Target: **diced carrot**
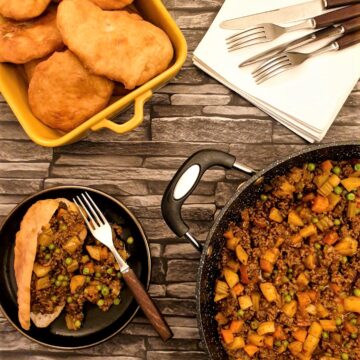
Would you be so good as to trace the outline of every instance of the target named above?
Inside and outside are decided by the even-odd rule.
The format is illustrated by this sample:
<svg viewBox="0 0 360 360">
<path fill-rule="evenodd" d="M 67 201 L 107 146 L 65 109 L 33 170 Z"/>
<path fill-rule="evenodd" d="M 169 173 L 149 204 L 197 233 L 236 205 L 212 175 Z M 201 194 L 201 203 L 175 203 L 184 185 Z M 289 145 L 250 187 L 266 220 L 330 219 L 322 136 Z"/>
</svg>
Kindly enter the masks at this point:
<svg viewBox="0 0 360 360">
<path fill-rule="evenodd" d="M 293 342 L 288 345 L 288 348 L 293 355 L 295 356 L 301 352 L 302 350 L 303 344 L 301 342 L 297 341 Z"/>
<path fill-rule="evenodd" d="M 341 287 L 335 283 L 330 283 L 330 287 L 333 291 L 336 294 L 340 293 L 341 289 Z"/>
<path fill-rule="evenodd" d="M 263 271 L 268 273 L 272 273 L 273 269 L 274 266 L 268 261 L 262 258 L 260 260 L 260 267 L 262 271 L 263 269 Z"/>
<path fill-rule="evenodd" d="M 300 308 L 304 310 L 312 301 L 310 297 L 308 292 L 298 292 L 297 295 L 299 306 Z"/>
<path fill-rule="evenodd" d="M 249 284 L 250 282 L 250 280 L 248 276 L 248 267 L 245 265 L 241 265 L 240 268 L 240 279 L 241 283 L 245 284 Z"/>
<path fill-rule="evenodd" d="M 274 338 L 278 340 L 285 340 L 287 337 L 282 327 L 283 326 L 278 325 L 277 327 L 276 325 L 275 331 L 273 335 Z"/>
<path fill-rule="evenodd" d="M 255 353 L 259 351 L 259 347 L 258 347 L 254 345 L 247 345 L 244 347 L 244 351 L 251 357 L 252 357 L 256 354 Z"/>
<path fill-rule="evenodd" d="M 304 342 L 306 338 L 307 334 L 307 331 L 304 329 L 299 328 L 297 329 L 296 330 L 292 332 L 293 337 L 297 340 L 301 342 Z"/>
<path fill-rule="evenodd" d="M 307 291 L 307 292 L 311 300 L 312 302 L 313 300 L 313 302 L 317 300 L 319 296 L 319 293 L 317 291 L 313 290 L 311 290 Z"/>
<path fill-rule="evenodd" d="M 303 203 L 304 202 L 307 202 L 312 201 L 315 197 L 314 193 L 310 193 L 306 195 L 302 198 Z"/>
<path fill-rule="evenodd" d="M 327 211 L 327 210 L 329 206 L 329 201 L 327 197 L 324 197 L 320 195 L 317 195 L 314 200 L 313 202 L 312 209 L 311 209 L 313 212 L 320 213 Z"/>
<path fill-rule="evenodd" d="M 232 290 L 236 296 L 242 295 L 241 294 L 244 290 L 244 286 L 239 283 L 238 284 L 234 286 Z"/>
<path fill-rule="evenodd" d="M 244 321 L 242 320 L 233 320 L 230 325 L 229 329 L 231 330 L 233 334 L 236 334 L 240 332 L 244 323 Z"/>
<path fill-rule="evenodd" d="M 348 177 L 350 178 L 343 179 L 341 182 L 343 186 L 344 186 L 346 190 L 350 192 L 360 187 L 360 178 L 354 177 Z"/>
<path fill-rule="evenodd" d="M 280 210 L 276 209 L 278 208 L 272 207 L 274 208 L 271 208 L 269 216 L 270 219 L 278 223 L 280 223 L 284 220 L 282 215 L 280 211 Z"/>
<path fill-rule="evenodd" d="M 357 326 L 354 325 L 349 322 L 345 322 L 344 325 L 344 329 L 350 333 L 350 334 L 354 333 L 358 333 L 358 329 Z"/>
<path fill-rule="evenodd" d="M 226 231 L 224 234 L 223 234 L 226 239 L 230 239 L 234 237 L 233 231 L 231 230 Z"/>
<path fill-rule="evenodd" d="M 332 231 L 328 233 L 327 233 L 324 238 L 323 240 L 325 244 L 329 245 L 333 245 L 339 238 L 338 232 Z"/>
<path fill-rule="evenodd" d="M 264 342 L 264 346 L 268 348 L 273 348 L 274 340 L 273 336 L 265 336 Z"/>
<path fill-rule="evenodd" d="M 280 237 L 276 240 L 275 247 L 278 248 L 285 242 L 285 239 Z"/>
<path fill-rule="evenodd" d="M 225 343 L 226 344 L 228 345 L 232 343 L 234 340 L 233 332 L 229 329 L 221 329 L 221 334 Z"/>
<path fill-rule="evenodd" d="M 323 171 L 326 172 L 330 172 L 333 167 L 333 166 L 330 160 L 325 160 L 327 161 L 322 162 L 320 166 Z"/>
<path fill-rule="evenodd" d="M 333 332 L 337 330 L 336 321 L 334 320 L 320 320 L 320 324 L 325 331 Z"/>
</svg>

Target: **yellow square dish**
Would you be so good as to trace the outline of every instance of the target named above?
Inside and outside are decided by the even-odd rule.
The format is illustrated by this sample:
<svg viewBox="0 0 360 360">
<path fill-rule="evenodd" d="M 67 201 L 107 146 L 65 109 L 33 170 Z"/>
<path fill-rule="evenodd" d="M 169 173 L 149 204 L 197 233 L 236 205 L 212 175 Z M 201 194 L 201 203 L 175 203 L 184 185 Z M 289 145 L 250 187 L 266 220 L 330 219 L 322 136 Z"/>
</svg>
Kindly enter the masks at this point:
<svg viewBox="0 0 360 360">
<path fill-rule="evenodd" d="M 89 119 L 73 130 L 67 133 L 52 129 L 46 126 L 33 115 L 28 105 L 27 90 L 27 85 L 18 69 L 15 65 L 4 63 L 0 64 L 0 91 L 25 131 L 30 138 L 36 143 L 42 146 L 51 147 L 56 147 L 72 143 L 78 141 L 90 131 L 97 131 L 103 128 L 107 128 L 119 134 L 129 132 L 141 124 L 143 120 L 143 110 L 145 102 L 150 99 L 154 91 L 165 85 L 169 81 L 176 76 L 186 59 L 187 53 L 187 46 L 185 38 L 167 10 L 161 0 L 135 0 L 134 5 L 143 17 L 165 31 L 169 37 L 173 45 L 175 53 L 174 58 L 168 69 L 116 101 Z M 124 124 L 117 124 L 110 120 L 134 103 L 134 116 Z"/>
</svg>

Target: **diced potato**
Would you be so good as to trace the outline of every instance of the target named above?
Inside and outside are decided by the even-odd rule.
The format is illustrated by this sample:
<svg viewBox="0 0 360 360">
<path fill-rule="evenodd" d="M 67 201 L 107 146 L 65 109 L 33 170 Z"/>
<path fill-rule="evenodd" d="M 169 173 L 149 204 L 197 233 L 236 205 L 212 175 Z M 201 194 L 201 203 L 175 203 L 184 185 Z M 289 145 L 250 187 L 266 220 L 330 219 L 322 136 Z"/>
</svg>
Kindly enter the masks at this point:
<svg viewBox="0 0 360 360">
<path fill-rule="evenodd" d="M 353 312 L 360 313 L 360 297 L 351 296 L 344 299 L 344 309 L 349 312 Z"/>
<path fill-rule="evenodd" d="M 241 245 L 237 245 L 236 248 L 236 253 L 237 257 L 242 264 L 247 265 L 248 259 L 248 255 Z"/>
<path fill-rule="evenodd" d="M 344 324 L 344 329 L 351 334 L 355 333 L 356 335 L 359 331 L 356 325 L 351 324 L 349 321 L 346 321 Z"/>
<path fill-rule="evenodd" d="M 350 236 L 346 236 L 339 242 L 334 247 L 337 252 L 344 256 L 352 256 L 356 254 L 357 253 L 358 245 L 358 241 L 353 238 Z"/>
<path fill-rule="evenodd" d="M 234 334 L 239 333 L 240 333 L 241 330 L 244 324 L 244 321 L 242 320 L 232 320 L 232 321 L 229 328 Z"/>
<path fill-rule="evenodd" d="M 222 294 L 216 293 L 214 298 L 214 302 L 218 302 L 228 297 L 230 295 L 228 294 Z"/>
<path fill-rule="evenodd" d="M 319 341 L 320 341 L 320 337 L 315 337 L 309 334 L 306 339 L 303 345 L 303 349 L 306 354 L 312 354 L 315 350 L 318 345 Z"/>
<path fill-rule="evenodd" d="M 293 318 L 295 316 L 297 309 L 297 304 L 296 300 L 293 300 L 289 303 L 285 303 L 282 309 L 282 310 L 288 317 Z"/>
<path fill-rule="evenodd" d="M 226 294 L 226 296 L 229 292 L 229 287 L 226 282 L 218 280 L 217 280 L 215 288 L 215 292 L 219 294 Z"/>
<path fill-rule="evenodd" d="M 238 272 L 239 270 L 239 266 L 240 266 L 238 262 L 234 260 L 230 259 L 227 263 L 226 266 L 235 272 Z"/>
<path fill-rule="evenodd" d="M 47 276 L 44 277 L 40 278 L 39 279 L 35 281 L 37 282 L 35 284 L 36 290 L 42 290 L 50 287 L 51 285 L 50 278 Z"/>
<path fill-rule="evenodd" d="M 83 264 L 88 263 L 86 262 L 90 261 L 90 257 L 87 255 L 83 255 L 80 262 Z"/>
<path fill-rule="evenodd" d="M 235 237 L 231 237 L 233 238 L 227 239 L 226 243 L 226 247 L 230 250 L 235 251 L 236 247 L 240 241 L 240 239 Z"/>
<path fill-rule="evenodd" d="M 65 320 L 67 328 L 70 330 L 77 330 L 76 325 L 75 327 L 75 322 L 73 318 L 70 314 L 66 314 L 65 316 Z"/>
<path fill-rule="evenodd" d="M 46 246 L 46 247 L 52 243 L 52 237 L 50 231 L 45 231 L 39 234 L 37 239 L 38 245 L 42 246 Z"/>
<path fill-rule="evenodd" d="M 234 336 L 230 329 L 221 329 L 221 332 L 220 330 L 223 339 L 226 345 L 227 345 L 231 344 L 234 340 Z"/>
<path fill-rule="evenodd" d="M 310 254 L 305 258 L 304 262 L 304 266 L 305 265 L 307 269 L 312 270 L 316 268 L 316 258 L 314 254 Z"/>
<path fill-rule="evenodd" d="M 225 268 L 223 272 L 224 272 L 224 276 L 226 281 L 230 288 L 232 288 L 240 281 L 239 278 L 238 274 L 236 273 L 230 269 L 229 268 Z"/>
<path fill-rule="evenodd" d="M 100 255 L 100 259 L 103 260 L 107 259 L 108 255 L 108 251 L 107 247 L 103 246 L 102 245 Z"/>
<path fill-rule="evenodd" d="M 292 236 L 291 237 L 291 244 L 292 246 L 296 246 L 300 244 L 303 240 L 302 234 L 298 233 Z"/>
<path fill-rule="evenodd" d="M 242 296 L 241 295 L 238 299 L 239 304 L 241 309 L 244 310 L 245 310 L 251 307 L 253 304 L 250 296 L 246 295 Z"/>
<path fill-rule="evenodd" d="M 264 322 L 260 324 L 257 330 L 257 332 L 259 335 L 263 335 L 276 332 L 275 331 L 275 323 L 272 321 L 268 321 L 270 322 Z"/>
<path fill-rule="evenodd" d="M 340 201 L 341 200 L 341 196 L 333 192 L 328 195 L 329 205 L 328 210 L 331 211 L 333 210 Z"/>
<path fill-rule="evenodd" d="M 274 221 L 278 223 L 280 223 L 284 220 L 282 215 L 281 214 L 281 213 L 277 208 L 273 207 L 270 211 L 269 218 Z"/>
<path fill-rule="evenodd" d="M 235 337 L 234 340 L 228 348 L 231 350 L 237 350 L 241 349 L 245 347 L 245 343 L 243 337 L 239 336 L 237 337 Z"/>
<path fill-rule="evenodd" d="M 46 275 L 50 272 L 51 268 L 50 266 L 44 266 L 37 263 L 34 263 L 33 270 L 36 275 L 36 276 L 40 278 L 45 276 Z"/>
<path fill-rule="evenodd" d="M 273 336 L 265 336 L 264 341 L 264 346 L 271 349 L 272 347 L 273 349 L 274 340 Z"/>
<path fill-rule="evenodd" d="M 87 268 L 89 270 L 89 274 L 93 274 L 95 272 L 94 263 L 92 262 L 87 262 L 89 263 L 84 264 L 84 268 Z"/>
<path fill-rule="evenodd" d="M 301 353 L 303 347 L 303 343 L 299 341 L 295 341 L 291 343 L 288 346 L 289 351 L 295 356 L 300 353 Z"/>
<path fill-rule="evenodd" d="M 320 323 L 316 322 L 312 322 L 310 327 L 308 331 L 308 334 L 318 338 L 320 338 L 322 333 L 323 328 L 322 327 Z"/>
<path fill-rule="evenodd" d="M 304 238 L 310 237 L 310 236 L 315 234 L 317 233 L 317 229 L 315 225 L 313 224 L 311 224 L 301 229 L 299 233 Z"/>
<path fill-rule="evenodd" d="M 272 283 L 266 282 L 268 283 L 264 283 L 260 284 L 260 288 L 264 296 L 268 302 L 278 302 L 280 297 L 275 287 Z"/>
<path fill-rule="evenodd" d="M 241 295 L 244 290 L 244 286 L 242 284 L 238 283 L 238 284 L 234 286 L 235 287 L 231 289 L 231 292 L 234 297 L 237 297 Z"/>
<path fill-rule="evenodd" d="M 359 186 L 360 188 L 360 177 L 348 177 L 350 178 L 343 179 L 341 182 L 342 184 L 348 192 L 350 192 L 357 189 Z"/>
<path fill-rule="evenodd" d="M 224 325 L 228 323 L 228 319 L 227 318 L 222 312 L 218 312 L 215 317 L 215 319 L 219 325 Z"/>
<path fill-rule="evenodd" d="M 248 340 L 250 344 L 255 345 L 259 347 L 265 346 L 264 345 L 264 336 L 261 336 L 255 333 L 253 333 L 248 336 Z"/>
<path fill-rule="evenodd" d="M 78 261 L 74 259 L 73 259 L 72 263 L 69 265 L 67 267 L 68 272 L 72 272 L 76 271 L 79 267 Z"/>
<path fill-rule="evenodd" d="M 291 210 L 288 215 L 288 222 L 290 225 L 299 226 L 304 226 L 304 222 L 303 221 L 297 212 L 293 210 Z"/>
<path fill-rule="evenodd" d="M 254 345 L 249 345 L 251 344 L 244 346 L 244 351 L 246 352 L 248 356 L 252 357 L 259 351 L 259 347 L 258 347 Z"/>
<path fill-rule="evenodd" d="M 100 261 L 101 257 L 101 246 L 95 246 L 87 245 L 86 248 L 91 258 L 93 258 L 95 260 Z"/>
<path fill-rule="evenodd" d="M 284 331 L 283 327 L 281 325 L 277 325 L 275 329 L 275 331 L 273 335 L 274 338 L 278 340 L 286 340 L 287 338 L 287 336 L 285 332 Z"/>
<path fill-rule="evenodd" d="M 64 250 L 66 250 L 69 254 L 73 254 L 81 245 L 81 243 L 78 237 L 76 236 L 72 236 L 63 246 Z"/>
<path fill-rule="evenodd" d="M 297 285 L 301 288 L 305 288 L 309 283 L 310 280 L 309 279 L 308 275 L 306 273 L 302 272 L 303 273 L 300 273 L 296 281 Z"/>
<path fill-rule="evenodd" d="M 260 258 L 260 266 L 261 270 L 267 273 L 272 273 L 274 266 L 273 264 L 272 264 L 268 261 L 262 258 Z"/>
<path fill-rule="evenodd" d="M 279 249 L 276 247 L 270 249 L 269 250 L 268 248 L 260 258 L 260 268 L 264 271 L 268 273 L 272 273 L 274 265 L 279 257 L 280 253 Z"/>
<path fill-rule="evenodd" d="M 279 248 L 285 241 L 285 239 L 281 237 L 277 238 L 275 245 L 276 248 Z"/>
<path fill-rule="evenodd" d="M 323 329 L 323 330 L 328 331 L 337 331 L 336 324 L 335 320 L 320 320 L 320 324 Z"/>
<path fill-rule="evenodd" d="M 305 310 L 306 310 L 307 313 L 315 316 L 317 313 L 317 309 L 315 305 L 313 304 L 311 304 L 307 306 Z"/>
<path fill-rule="evenodd" d="M 312 301 L 310 297 L 309 292 L 297 292 L 297 296 L 299 304 L 299 307 L 303 310 L 309 305 L 310 305 Z"/>
<path fill-rule="evenodd" d="M 317 304 L 316 306 L 317 310 L 317 314 L 322 318 L 325 318 L 329 316 L 329 311 L 321 304 Z"/>
<path fill-rule="evenodd" d="M 70 283 L 70 289 L 71 293 L 75 293 L 77 289 L 81 287 L 85 284 L 86 278 L 86 276 L 82 275 L 76 275 L 72 277 Z"/>
<path fill-rule="evenodd" d="M 253 292 L 251 295 L 251 298 L 253 305 L 255 311 L 259 311 L 260 307 L 260 302 L 261 294 L 257 292 Z"/>
<path fill-rule="evenodd" d="M 312 360 L 312 354 L 308 354 L 300 353 L 298 355 L 297 353 L 297 358 L 300 360 Z"/>
<path fill-rule="evenodd" d="M 299 328 L 295 330 L 294 330 L 292 334 L 294 338 L 302 343 L 304 342 L 307 336 L 307 331 L 304 329 Z"/>
</svg>

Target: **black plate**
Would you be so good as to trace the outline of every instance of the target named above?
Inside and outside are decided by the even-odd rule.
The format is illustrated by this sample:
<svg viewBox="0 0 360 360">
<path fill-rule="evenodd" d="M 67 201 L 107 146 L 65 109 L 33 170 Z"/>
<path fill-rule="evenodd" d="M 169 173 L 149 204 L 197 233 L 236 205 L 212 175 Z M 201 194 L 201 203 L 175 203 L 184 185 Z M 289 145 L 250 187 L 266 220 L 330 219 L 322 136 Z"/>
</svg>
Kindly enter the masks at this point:
<svg viewBox="0 0 360 360">
<path fill-rule="evenodd" d="M 44 329 L 37 328 L 32 324 L 30 330 L 26 331 L 22 329 L 18 320 L 17 290 L 13 266 L 15 237 L 23 217 L 30 206 L 38 200 L 63 197 L 71 200 L 75 196 L 86 190 L 89 193 L 110 222 L 114 222 L 123 226 L 125 231 L 131 233 L 135 240 L 133 246 L 126 246 L 131 255 L 128 262 L 146 288 L 150 285 L 151 263 L 149 246 L 144 232 L 140 224 L 135 217 L 121 202 L 102 192 L 91 188 L 76 186 L 64 186 L 44 190 L 26 199 L 11 212 L 4 222 L 0 230 L 0 287 L 1 291 L 0 308 L 4 315 L 17 330 L 30 339 L 50 347 L 64 349 L 77 349 L 92 346 L 103 342 L 122 330 L 133 319 L 139 308 L 129 289 L 125 287 L 121 293 L 121 304 L 117 306 L 112 306 L 108 312 L 101 311 L 97 306 L 87 303 L 84 308 L 85 317 L 82 328 L 76 332 L 67 330 L 63 313 L 48 327 Z"/>
</svg>

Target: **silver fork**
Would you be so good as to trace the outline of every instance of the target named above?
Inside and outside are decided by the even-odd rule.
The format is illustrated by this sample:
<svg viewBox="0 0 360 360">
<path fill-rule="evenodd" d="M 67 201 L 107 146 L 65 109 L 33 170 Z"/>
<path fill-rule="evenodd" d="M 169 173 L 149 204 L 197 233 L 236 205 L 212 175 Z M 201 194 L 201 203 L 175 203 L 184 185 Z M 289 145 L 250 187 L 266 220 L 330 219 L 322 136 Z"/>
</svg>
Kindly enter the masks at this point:
<svg viewBox="0 0 360 360">
<path fill-rule="evenodd" d="M 326 52 L 342 50 L 360 42 L 360 30 L 352 33 L 344 35 L 322 47 L 310 53 L 286 52 L 280 54 L 272 58 L 264 63 L 254 71 L 253 70 L 252 75 L 257 84 L 259 84 L 281 73 L 291 69 L 301 64 L 308 59 Z"/>
<path fill-rule="evenodd" d="M 244 47 L 274 40 L 280 36 L 288 32 L 303 29 L 317 29 L 326 27 L 360 15 L 360 4 L 350 6 L 326 13 L 303 21 L 297 24 L 291 26 L 285 27 L 270 23 L 260 24 L 242 31 L 231 36 L 226 39 L 226 44 L 229 52 L 244 48 Z"/>
<path fill-rule="evenodd" d="M 172 333 L 170 329 L 159 311 L 142 284 L 128 264 L 123 260 L 117 251 L 113 243 L 111 226 L 110 225 L 103 214 L 87 192 L 85 192 L 73 199 L 74 202 L 77 206 L 88 228 L 94 237 L 111 251 L 119 265 L 124 280 L 132 292 L 136 300 L 151 323 L 164 341 L 165 341 L 172 337 Z"/>
</svg>

